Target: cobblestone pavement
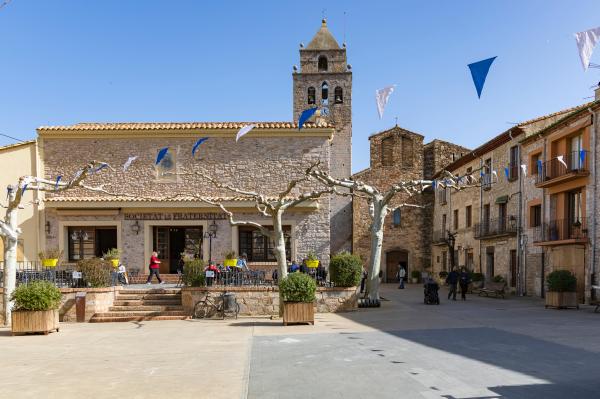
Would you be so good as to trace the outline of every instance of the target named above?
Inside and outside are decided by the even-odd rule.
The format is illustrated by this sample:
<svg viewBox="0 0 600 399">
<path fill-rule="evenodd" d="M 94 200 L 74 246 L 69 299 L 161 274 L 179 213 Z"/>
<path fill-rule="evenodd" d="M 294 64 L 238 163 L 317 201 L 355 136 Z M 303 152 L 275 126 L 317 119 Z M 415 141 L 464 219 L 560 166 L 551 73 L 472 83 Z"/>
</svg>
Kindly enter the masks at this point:
<svg viewBox="0 0 600 399">
<path fill-rule="evenodd" d="M 318 314 L 315 326 L 282 326 L 280 320 L 249 318 L 222 321 L 206 320 L 92 324 L 64 323 L 60 332 L 44 336 L 11 337 L 7 328 L 0 329 L 0 398 L 246 398 L 501 398 L 597 398 L 600 391 L 600 315 L 585 307 L 578 311 L 545 310 L 541 301 L 529 298 L 493 299 L 471 297 L 465 302 L 443 302 L 440 306 L 423 306 L 420 286 L 398 291 L 394 286 L 387 286 L 382 291 L 389 300 L 379 309 L 366 309 L 346 314 Z"/>
</svg>

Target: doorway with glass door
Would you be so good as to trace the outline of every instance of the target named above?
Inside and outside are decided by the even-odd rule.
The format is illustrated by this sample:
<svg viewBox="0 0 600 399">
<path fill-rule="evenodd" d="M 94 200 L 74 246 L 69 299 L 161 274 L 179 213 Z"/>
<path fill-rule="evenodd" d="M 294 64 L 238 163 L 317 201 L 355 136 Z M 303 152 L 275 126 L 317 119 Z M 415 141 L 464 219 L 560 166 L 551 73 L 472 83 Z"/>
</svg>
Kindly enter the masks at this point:
<svg viewBox="0 0 600 399">
<path fill-rule="evenodd" d="M 176 274 L 178 269 L 181 267 L 183 257 L 198 258 L 202 258 L 202 227 L 178 226 L 153 226 L 153 250 L 158 252 L 158 256 L 161 261 L 160 269 L 160 273 L 167 274 Z"/>
</svg>

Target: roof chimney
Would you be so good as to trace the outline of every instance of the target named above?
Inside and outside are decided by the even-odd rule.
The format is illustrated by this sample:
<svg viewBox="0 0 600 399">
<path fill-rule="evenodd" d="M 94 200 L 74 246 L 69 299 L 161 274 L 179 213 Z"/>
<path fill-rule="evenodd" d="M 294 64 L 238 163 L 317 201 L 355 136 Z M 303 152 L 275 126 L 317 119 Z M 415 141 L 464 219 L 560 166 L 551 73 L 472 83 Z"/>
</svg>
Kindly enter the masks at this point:
<svg viewBox="0 0 600 399">
<path fill-rule="evenodd" d="M 600 100 L 600 82 L 599 82 L 595 89 L 595 101 L 596 101 Z"/>
</svg>

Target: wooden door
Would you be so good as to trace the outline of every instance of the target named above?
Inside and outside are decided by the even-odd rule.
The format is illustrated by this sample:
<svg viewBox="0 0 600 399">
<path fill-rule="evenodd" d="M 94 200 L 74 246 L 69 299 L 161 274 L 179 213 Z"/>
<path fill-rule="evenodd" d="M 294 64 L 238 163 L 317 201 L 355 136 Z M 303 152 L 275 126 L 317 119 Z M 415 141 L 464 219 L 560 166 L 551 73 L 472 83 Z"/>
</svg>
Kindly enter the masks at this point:
<svg viewBox="0 0 600 399">
<path fill-rule="evenodd" d="M 408 253 L 405 251 L 390 251 L 386 253 L 386 266 L 385 283 L 394 283 L 398 282 L 396 277 L 400 263 L 405 268 L 406 272 L 406 279 L 410 278 L 409 277 L 408 262 Z"/>
</svg>

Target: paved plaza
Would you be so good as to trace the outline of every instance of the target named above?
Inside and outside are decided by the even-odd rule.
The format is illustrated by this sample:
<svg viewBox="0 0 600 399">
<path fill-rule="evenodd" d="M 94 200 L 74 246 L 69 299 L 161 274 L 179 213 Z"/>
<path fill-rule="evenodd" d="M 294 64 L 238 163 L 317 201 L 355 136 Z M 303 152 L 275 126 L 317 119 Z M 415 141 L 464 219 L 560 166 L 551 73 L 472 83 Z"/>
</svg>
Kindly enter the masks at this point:
<svg viewBox="0 0 600 399">
<path fill-rule="evenodd" d="M 600 316 L 587 306 L 578 310 L 545 310 L 540 300 L 529 298 L 494 299 L 471 297 L 465 302 L 443 300 L 440 306 L 423 306 L 421 288 L 413 286 L 401 291 L 390 285 L 382 289 L 387 300 L 381 308 L 342 314 L 318 314 L 315 326 L 281 327 L 281 321 L 255 318 L 221 321 L 163 321 L 134 323 L 62 324 L 60 333 L 43 336 L 11 337 L 7 329 L 0 329 L 0 391 L 5 398 L 124 398 L 372 398 L 596 398 L 600 396 Z"/>
</svg>

